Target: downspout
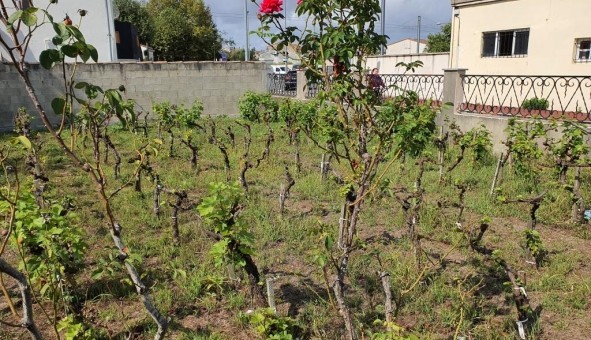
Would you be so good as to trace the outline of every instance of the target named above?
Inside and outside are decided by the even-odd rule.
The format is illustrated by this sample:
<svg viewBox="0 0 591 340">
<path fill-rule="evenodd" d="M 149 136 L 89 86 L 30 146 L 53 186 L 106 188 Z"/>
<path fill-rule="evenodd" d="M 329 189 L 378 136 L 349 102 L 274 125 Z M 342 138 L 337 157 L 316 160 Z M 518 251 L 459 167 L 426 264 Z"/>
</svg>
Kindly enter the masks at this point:
<svg viewBox="0 0 591 340">
<path fill-rule="evenodd" d="M 114 25 L 114 21 L 112 17 L 112 6 L 110 6 L 110 4 L 111 0 L 105 0 L 106 12 L 107 23 L 108 31 L 108 38 L 110 62 L 116 61 L 113 59 L 115 59 L 113 53 L 113 40 L 112 29 L 112 25 Z"/>
<path fill-rule="evenodd" d="M 461 23 L 460 12 L 459 8 L 454 8 L 454 17 L 457 21 L 457 31 L 456 44 L 455 61 L 456 63 L 455 68 L 457 69 L 459 68 L 460 48 L 460 33 Z"/>
</svg>

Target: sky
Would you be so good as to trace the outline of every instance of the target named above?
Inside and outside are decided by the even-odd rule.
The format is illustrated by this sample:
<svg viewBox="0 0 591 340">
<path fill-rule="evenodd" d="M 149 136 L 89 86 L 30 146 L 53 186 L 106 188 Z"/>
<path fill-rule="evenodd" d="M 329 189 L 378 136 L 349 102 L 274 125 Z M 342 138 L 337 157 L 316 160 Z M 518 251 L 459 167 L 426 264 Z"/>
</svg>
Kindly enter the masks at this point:
<svg viewBox="0 0 591 340">
<path fill-rule="evenodd" d="M 418 16 L 421 16 L 421 38 L 425 40 L 429 33 L 436 33 L 440 31 L 439 24 L 451 22 L 451 0 L 385 0 L 386 13 L 385 34 L 390 37 L 388 43 L 408 38 L 416 38 L 418 30 Z M 246 41 L 244 11 L 245 1 L 248 5 L 249 31 L 257 30 L 260 23 L 256 17 L 258 10 L 257 5 L 248 0 L 204 0 L 205 4 L 209 6 L 215 23 L 225 39 L 231 39 L 236 43 L 236 47 L 243 48 Z M 306 22 L 304 18 L 298 18 L 295 13 L 296 0 L 283 0 L 287 11 L 287 26 L 302 25 Z M 251 34 L 249 40 L 250 46 L 260 50 L 266 47 L 265 43 L 255 35 Z M 377 24 L 378 30 L 381 25 Z"/>
</svg>

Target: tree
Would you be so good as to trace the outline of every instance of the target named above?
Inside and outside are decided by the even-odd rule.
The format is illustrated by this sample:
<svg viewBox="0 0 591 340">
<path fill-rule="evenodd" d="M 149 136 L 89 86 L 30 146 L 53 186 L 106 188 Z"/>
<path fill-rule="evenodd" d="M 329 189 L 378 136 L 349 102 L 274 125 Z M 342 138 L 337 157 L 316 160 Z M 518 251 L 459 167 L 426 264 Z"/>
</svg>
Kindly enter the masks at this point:
<svg viewBox="0 0 591 340">
<path fill-rule="evenodd" d="M 228 54 L 228 61 L 244 61 L 245 59 L 245 49 L 241 48 L 237 48 L 239 49 L 231 49 L 229 53 Z M 257 59 L 255 53 L 256 55 L 256 51 L 253 47 L 252 49 L 251 47 L 249 57 L 250 57 L 250 61 L 256 61 Z"/>
<path fill-rule="evenodd" d="M 186 60 L 197 59 L 192 57 L 195 53 L 195 46 L 192 42 L 192 30 L 185 18 L 185 16 L 179 8 L 166 8 L 157 15 L 154 19 L 156 29 L 153 44 L 156 51 L 156 58 L 159 60 L 173 61 L 180 60 Z"/>
<path fill-rule="evenodd" d="M 342 204 L 336 233 L 326 233 L 322 247 L 327 251 L 315 260 L 322 268 L 327 283 L 332 289 L 336 304 L 346 329 L 345 339 L 358 340 L 360 334 L 349 294 L 351 281 L 349 267 L 354 255 L 364 248 L 359 242 L 358 231 L 363 226 L 360 219 L 365 201 L 389 166 L 405 154 L 415 157 L 423 153 L 434 132 L 436 111 L 425 105 L 418 104 L 418 98 L 415 92 L 409 92 L 382 106 L 375 105 L 380 99 L 367 84 L 367 58 L 385 46 L 387 37 L 376 33 L 376 26 L 382 9 L 378 0 L 305 0 L 297 2 L 296 14 L 314 22 L 318 29 L 302 30 L 294 26 L 283 27 L 282 0 L 263 0 L 260 4 L 258 16 L 261 26 L 258 31 L 259 36 L 278 51 L 293 44 L 297 45 L 308 82 L 315 83 L 318 90 L 317 110 L 315 114 L 299 116 L 301 128 L 317 146 L 344 165 L 342 178 L 341 195 Z M 408 215 L 409 228 L 416 254 L 420 254 L 417 233 L 415 229 L 418 219 L 415 212 Z M 422 190 L 417 179 L 416 192 L 412 193 L 418 202 Z M 413 62 L 404 65 L 410 70 L 417 66 L 419 62 Z M 333 72 L 328 72 L 328 64 L 333 65 Z M 388 160 L 386 167 L 380 165 Z"/>
<path fill-rule="evenodd" d="M 227 52 L 227 61 L 245 61 L 245 48 L 236 48 L 236 42 L 231 38 L 222 38 L 222 48 Z M 249 54 L 249 61 L 257 61 L 258 59 L 256 56 L 256 49 L 251 47 Z"/>
<path fill-rule="evenodd" d="M 221 48 L 222 39 L 213 21 L 210 9 L 204 4 L 203 0 L 152 0 L 147 4 L 147 9 L 154 21 L 155 31 L 153 46 L 156 52 L 156 59 L 171 61 L 183 60 L 213 60 Z"/>
<path fill-rule="evenodd" d="M 127 22 L 132 24 L 138 29 L 139 39 L 141 44 L 146 44 L 151 45 L 154 37 L 154 25 L 153 20 L 146 7 L 135 0 L 115 0 L 114 3 L 119 10 L 120 14 L 117 20 L 123 22 Z"/>
<path fill-rule="evenodd" d="M 427 52 L 433 53 L 436 52 L 449 52 L 451 43 L 451 22 L 441 26 L 441 32 L 434 34 L 429 34 L 427 38 L 428 42 Z"/>
</svg>

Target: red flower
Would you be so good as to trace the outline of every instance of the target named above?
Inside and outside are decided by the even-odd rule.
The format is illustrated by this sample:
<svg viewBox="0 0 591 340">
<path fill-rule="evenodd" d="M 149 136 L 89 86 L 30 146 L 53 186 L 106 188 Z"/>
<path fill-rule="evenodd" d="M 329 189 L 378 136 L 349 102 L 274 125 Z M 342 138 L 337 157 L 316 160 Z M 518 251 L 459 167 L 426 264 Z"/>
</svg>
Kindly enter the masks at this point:
<svg viewBox="0 0 591 340">
<path fill-rule="evenodd" d="M 281 12 L 283 10 L 281 6 L 283 5 L 283 1 L 281 0 L 263 0 L 260 5 L 260 11 L 261 13 L 270 14 L 277 12 Z"/>
<path fill-rule="evenodd" d="M 304 0 L 297 0 L 297 5 L 300 5 L 303 1 Z"/>
</svg>

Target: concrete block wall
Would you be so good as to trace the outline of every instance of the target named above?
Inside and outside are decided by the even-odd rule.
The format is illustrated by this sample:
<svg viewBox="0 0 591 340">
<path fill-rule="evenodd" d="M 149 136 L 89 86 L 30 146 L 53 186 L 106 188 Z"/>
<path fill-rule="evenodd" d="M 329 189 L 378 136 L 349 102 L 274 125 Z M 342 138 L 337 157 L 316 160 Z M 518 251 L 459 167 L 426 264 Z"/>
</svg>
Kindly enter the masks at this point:
<svg viewBox="0 0 591 340">
<path fill-rule="evenodd" d="M 154 62 L 152 63 L 114 63 L 82 64 L 78 65 L 75 82 L 84 81 L 102 87 L 103 89 L 114 88 L 124 85 L 126 89 L 126 97 L 135 100 L 138 106 L 150 112 L 153 103 L 167 100 L 174 104 L 182 104 L 191 105 L 195 99 L 202 100 L 204 107 L 204 115 L 218 116 L 223 115 L 238 116 L 238 100 L 243 93 L 249 90 L 260 92 L 266 91 L 267 71 L 264 64 L 259 62 Z M 8 64 L 0 64 L 0 130 L 11 130 L 13 116 L 19 107 L 25 106 L 30 113 L 34 113 L 35 109 L 27 94 L 24 84 L 13 67 Z M 45 110 L 51 112 L 50 103 L 52 99 L 63 95 L 64 89 L 61 67 L 56 67 L 51 70 L 45 70 L 38 64 L 30 64 L 30 79 Z M 67 65 L 67 70 L 71 70 L 72 65 Z"/>
</svg>

